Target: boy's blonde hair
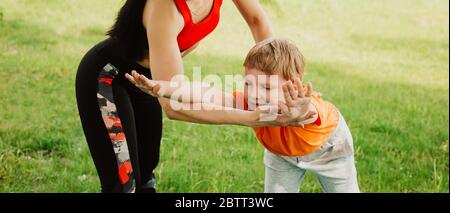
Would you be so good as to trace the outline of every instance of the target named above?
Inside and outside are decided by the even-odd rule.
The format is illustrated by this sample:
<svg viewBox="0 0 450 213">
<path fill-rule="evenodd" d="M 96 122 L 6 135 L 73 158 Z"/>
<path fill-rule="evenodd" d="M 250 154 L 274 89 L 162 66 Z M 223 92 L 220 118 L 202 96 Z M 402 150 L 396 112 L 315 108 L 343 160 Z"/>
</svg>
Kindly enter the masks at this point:
<svg viewBox="0 0 450 213">
<path fill-rule="evenodd" d="M 244 66 L 249 69 L 257 69 L 267 74 L 273 75 L 275 74 L 279 75 L 280 74 L 287 80 L 292 80 L 296 77 L 300 77 L 302 80 L 304 75 L 305 69 L 305 65 L 303 56 L 295 44 L 286 39 L 272 38 L 260 42 L 255 45 L 249 52 L 244 62 Z"/>
</svg>

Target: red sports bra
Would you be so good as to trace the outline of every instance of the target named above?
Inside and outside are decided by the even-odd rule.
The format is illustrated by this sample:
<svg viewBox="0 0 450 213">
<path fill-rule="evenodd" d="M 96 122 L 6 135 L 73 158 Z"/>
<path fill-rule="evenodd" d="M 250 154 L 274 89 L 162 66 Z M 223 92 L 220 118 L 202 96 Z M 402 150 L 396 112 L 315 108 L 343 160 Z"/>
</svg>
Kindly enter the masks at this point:
<svg viewBox="0 0 450 213">
<path fill-rule="evenodd" d="M 198 23 L 194 23 L 191 12 L 186 1 L 187 0 L 174 0 L 177 6 L 184 19 L 184 27 L 177 37 L 178 44 L 180 51 L 184 51 L 190 48 L 204 38 L 214 30 L 217 26 L 219 22 L 220 18 L 220 10 L 223 0 L 214 0 L 212 8 L 210 13 L 205 19 Z"/>
</svg>

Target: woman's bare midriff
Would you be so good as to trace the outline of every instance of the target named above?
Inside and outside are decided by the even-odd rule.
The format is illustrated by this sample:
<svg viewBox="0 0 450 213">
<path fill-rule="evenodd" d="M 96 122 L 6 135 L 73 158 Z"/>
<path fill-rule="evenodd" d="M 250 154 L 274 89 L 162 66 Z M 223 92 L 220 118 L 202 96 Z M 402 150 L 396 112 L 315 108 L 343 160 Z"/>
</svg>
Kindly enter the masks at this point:
<svg viewBox="0 0 450 213">
<path fill-rule="evenodd" d="M 150 69 L 150 62 L 149 58 L 145 58 L 147 59 L 144 59 L 136 62 L 140 65 L 148 69 Z M 183 58 L 189 54 L 191 52 L 197 47 L 198 47 L 199 43 L 196 44 L 190 48 L 182 52 L 181 53 L 181 57 Z"/>
</svg>

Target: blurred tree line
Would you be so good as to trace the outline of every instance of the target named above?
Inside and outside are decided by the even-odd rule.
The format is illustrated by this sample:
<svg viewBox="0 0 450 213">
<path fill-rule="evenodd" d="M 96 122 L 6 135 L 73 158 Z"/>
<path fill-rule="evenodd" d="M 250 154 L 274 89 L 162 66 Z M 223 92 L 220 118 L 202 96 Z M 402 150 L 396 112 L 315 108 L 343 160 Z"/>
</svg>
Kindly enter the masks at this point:
<svg viewBox="0 0 450 213">
<path fill-rule="evenodd" d="M 0 23 L 4 22 L 3 21 L 3 9 L 4 8 L 0 7 Z"/>
</svg>

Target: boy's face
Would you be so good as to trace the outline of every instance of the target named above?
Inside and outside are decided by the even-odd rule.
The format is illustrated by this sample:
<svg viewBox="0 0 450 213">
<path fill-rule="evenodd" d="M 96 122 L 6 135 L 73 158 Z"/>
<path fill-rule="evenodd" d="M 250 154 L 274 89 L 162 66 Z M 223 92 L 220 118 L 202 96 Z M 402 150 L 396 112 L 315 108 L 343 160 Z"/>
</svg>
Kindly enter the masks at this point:
<svg viewBox="0 0 450 213">
<path fill-rule="evenodd" d="M 266 105 L 277 105 L 279 101 L 285 102 L 283 94 L 282 86 L 287 80 L 280 75 L 270 75 L 263 72 L 259 70 L 252 68 L 245 68 L 245 84 L 244 95 L 250 107 L 255 107 Z"/>
</svg>

